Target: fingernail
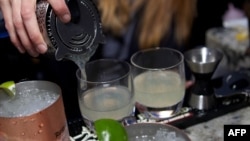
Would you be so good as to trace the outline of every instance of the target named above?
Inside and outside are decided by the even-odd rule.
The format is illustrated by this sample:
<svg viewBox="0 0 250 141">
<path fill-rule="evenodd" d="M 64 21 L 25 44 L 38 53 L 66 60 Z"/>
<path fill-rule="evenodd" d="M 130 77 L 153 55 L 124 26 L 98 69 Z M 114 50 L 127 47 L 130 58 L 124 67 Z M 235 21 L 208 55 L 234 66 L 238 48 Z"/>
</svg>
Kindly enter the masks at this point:
<svg viewBox="0 0 250 141">
<path fill-rule="evenodd" d="M 66 14 L 62 16 L 62 20 L 65 22 L 69 22 L 71 18 L 70 14 Z"/>
<path fill-rule="evenodd" d="M 33 50 L 28 50 L 28 53 L 33 57 L 38 57 L 39 55 L 40 54 Z"/>
<path fill-rule="evenodd" d="M 41 45 L 38 45 L 37 50 L 39 53 L 45 53 L 47 50 L 47 46 L 43 44 L 39 44 Z"/>
<path fill-rule="evenodd" d="M 18 51 L 21 53 L 25 53 L 25 51 L 22 47 L 18 46 L 17 47 Z"/>
</svg>

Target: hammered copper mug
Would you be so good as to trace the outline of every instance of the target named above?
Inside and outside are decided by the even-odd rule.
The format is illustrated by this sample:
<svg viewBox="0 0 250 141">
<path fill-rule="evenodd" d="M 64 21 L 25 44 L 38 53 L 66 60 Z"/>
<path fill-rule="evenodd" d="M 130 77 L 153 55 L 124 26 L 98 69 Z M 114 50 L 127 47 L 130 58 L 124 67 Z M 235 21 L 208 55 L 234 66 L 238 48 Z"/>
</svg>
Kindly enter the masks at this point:
<svg viewBox="0 0 250 141">
<path fill-rule="evenodd" d="M 2 92 L 0 90 L 0 141 L 69 141 L 69 133 L 61 94 L 61 90 L 59 86 L 54 83 L 47 81 L 23 81 L 25 82 L 16 83 L 16 95 L 11 98 Z M 31 99 L 28 100 L 27 95 L 30 94 Z M 38 109 L 34 108 L 38 106 Z"/>
</svg>

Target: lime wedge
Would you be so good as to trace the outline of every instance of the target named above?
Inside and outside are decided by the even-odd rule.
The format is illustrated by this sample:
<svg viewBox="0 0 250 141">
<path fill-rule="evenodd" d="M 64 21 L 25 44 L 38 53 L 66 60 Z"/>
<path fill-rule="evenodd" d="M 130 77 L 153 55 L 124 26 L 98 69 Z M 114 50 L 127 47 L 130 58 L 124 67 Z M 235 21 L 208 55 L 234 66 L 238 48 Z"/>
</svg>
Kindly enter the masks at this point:
<svg viewBox="0 0 250 141">
<path fill-rule="evenodd" d="M 100 119 L 96 121 L 95 120 L 94 125 L 95 131 L 97 135 L 99 141 L 128 141 L 128 138 L 127 133 L 123 125 L 117 121 L 112 119 Z"/>
<path fill-rule="evenodd" d="M 8 81 L 6 82 L 5 82 L 1 84 L 0 85 L 0 89 L 4 90 L 4 92 L 8 94 L 8 95 L 12 97 L 15 96 L 16 91 L 15 90 L 15 82 L 13 81 Z"/>
<path fill-rule="evenodd" d="M 236 40 L 239 41 L 243 41 L 247 39 L 248 39 L 248 33 L 246 32 L 240 31 L 242 32 L 238 32 L 235 36 Z"/>
</svg>

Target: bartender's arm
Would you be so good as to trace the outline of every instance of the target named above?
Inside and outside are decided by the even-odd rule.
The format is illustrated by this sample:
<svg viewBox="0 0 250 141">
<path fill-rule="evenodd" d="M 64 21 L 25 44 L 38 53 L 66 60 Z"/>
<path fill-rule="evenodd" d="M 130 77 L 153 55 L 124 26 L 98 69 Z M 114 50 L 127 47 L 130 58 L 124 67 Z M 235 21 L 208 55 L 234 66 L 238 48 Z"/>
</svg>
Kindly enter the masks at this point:
<svg viewBox="0 0 250 141">
<path fill-rule="evenodd" d="M 40 31 L 39 28 L 36 16 L 36 4 L 37 0 L 0 0 L 0 8 L 5 22 L 5 26 L 9 34 L 10 38 L 12 42 L 21 53 L 25 53 L 26 52 L 30 54 L 31 56 L 36 57 L 40 54 L 46 53 L 47 49 L 47 45 L 44 40 Z M 70 14 L 69 10 L 66 5 L 65 0 L 46 0 L 49 2 L 57 16 L 59 17 L 62 22 L 69 22 L 71 17 Z"/>
</svg>

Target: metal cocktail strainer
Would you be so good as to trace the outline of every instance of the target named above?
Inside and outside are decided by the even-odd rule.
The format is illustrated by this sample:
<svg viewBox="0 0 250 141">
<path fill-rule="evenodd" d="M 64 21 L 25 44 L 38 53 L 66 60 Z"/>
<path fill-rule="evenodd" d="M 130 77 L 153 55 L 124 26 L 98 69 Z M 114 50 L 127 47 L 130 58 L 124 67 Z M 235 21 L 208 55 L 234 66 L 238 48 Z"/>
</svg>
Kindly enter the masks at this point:
<svg viewBox="0 0 250 141">
<path fill-rule="evenodd" d="M 36 12 L 39 26 L 45 40 L 49 47 L 48 54 L 54 54 L 56 60 L 61 60 L 64 58 L 70 58 L 71 55 L 76 54 L 85 54 L 90 52 L 94 52 L 99 43 L 104 43 L 104 37 L 102 32 L 102 28 L 99 14 L 97 8 L 91 0 L 68 0 L 66 1 L 70 11 L 72 17 L 70 22 L 66 24 L 61 22 L 56 16 L 52 8 L 46 0 L 40 0 L 37 4 L 37 8 Z"/>
</svg>

